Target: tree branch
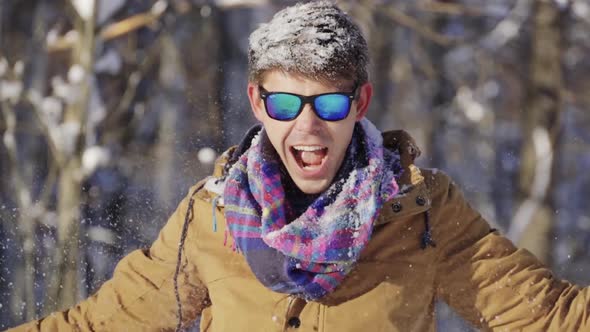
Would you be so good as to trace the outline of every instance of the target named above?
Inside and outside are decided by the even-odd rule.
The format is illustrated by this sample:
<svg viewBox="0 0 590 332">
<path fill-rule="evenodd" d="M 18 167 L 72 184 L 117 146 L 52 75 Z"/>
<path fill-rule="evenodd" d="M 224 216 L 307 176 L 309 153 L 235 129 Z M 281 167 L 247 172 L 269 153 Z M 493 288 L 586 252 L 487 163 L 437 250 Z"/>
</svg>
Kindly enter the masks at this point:
<svg viewBox="0 0 590 332">
<path fill-rule="evenodd" d="M 150 10 L 149 12 L 137 14 L 122 20 L 122 21 L 112 23 L 101 30 L 98 35 L 101 40 L 106 41 L 114 39 L 155 23 L 159 20 L 161 16 L 165 13 L 165 10 Z M 49 53 L 70 50 L 75 45 L 76 41 L 70 39 L 63 36 L 47 45 L 47 49 Z"/>
<path fill-rule="evenodd" d="M 461 39 L 452 38 L 448 37 L 433 30 L 429 28 L 414 18 L 399 10 L 398 10 L 391 6 L 387 6 L 383 8 L 382 12 L 397 23 L 403 26 L 411 29 L 415 31 L 424 38 L 435 43 L 446 47 L 461 42 Z"/>
<path fill-rule="evenodd" d="M 7 102 L 3 102 L 1 109 L 4 116 L 6 127 L 3 137 L 3 143 L 7 150 L 9 166 L 11 170 L 11 174 L 16 190 L 17 201 L 20 208 L 25 208 L 29 207 L 31 198 L 30 193 L 19 171 L 17 155 L 16 136 L 16 124 L 17 120 L 15 112 L 12 106 Z M 24 197 L 28 195 L 28 200 Z"/>
<path fill-rule="evenodd" d="M 482 10 L 472 7 L 461 4 L 455 3 L 445 3 L 438 1 L 428 1 L 424 2 L 420 2 L 417 7 L 420 10 L 437 14 L 463 16 L 470 16 L 475 17 L 482 16 L 486 16 Z"/>
</svg>

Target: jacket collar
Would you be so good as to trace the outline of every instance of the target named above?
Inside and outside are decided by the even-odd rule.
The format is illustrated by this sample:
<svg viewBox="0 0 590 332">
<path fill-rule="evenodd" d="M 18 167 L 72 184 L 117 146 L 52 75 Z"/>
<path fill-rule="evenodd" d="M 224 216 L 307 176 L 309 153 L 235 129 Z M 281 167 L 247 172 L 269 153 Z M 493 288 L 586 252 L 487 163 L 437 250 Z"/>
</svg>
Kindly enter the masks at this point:
<svg viewBox="0 0 590 332">
<path fill-rule="evenodd" d="M 402 166 L 402 174 L 398 182 L 400 189 L 400 193 L 383 205 L 380 215 L 375 223 L 377 225 L 386 223 L 396 218 L 405 217 L 421 213 L 429 209 L 431 205 L 431 198 L 426 186 L 424 177 L 421 171 L 414 163 L 415 159 L 419 157 L 421 153 L 414 140 L 405 130 L 395 130 L 391 131 L 383 132 L 383 141 L 385 147 L 399 152 Z"/>
</svg>

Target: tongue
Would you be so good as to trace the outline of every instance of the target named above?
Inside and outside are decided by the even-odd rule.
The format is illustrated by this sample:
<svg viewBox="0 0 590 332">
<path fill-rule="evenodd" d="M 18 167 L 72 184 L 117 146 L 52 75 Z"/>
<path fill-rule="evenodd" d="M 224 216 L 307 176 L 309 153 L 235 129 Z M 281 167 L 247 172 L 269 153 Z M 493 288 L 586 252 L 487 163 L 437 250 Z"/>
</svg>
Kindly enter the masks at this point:
<svg viewBox="0 0 590 332">
<path fill-rule="evenodd" d="M 304 164 L 309 165 L 320 165 L 324 156 L 325 156 L 325 151 L 323 150 L 319 150 L 317 151 L 302 151 L 301 154 L 301 159 Z"/>
</svg>

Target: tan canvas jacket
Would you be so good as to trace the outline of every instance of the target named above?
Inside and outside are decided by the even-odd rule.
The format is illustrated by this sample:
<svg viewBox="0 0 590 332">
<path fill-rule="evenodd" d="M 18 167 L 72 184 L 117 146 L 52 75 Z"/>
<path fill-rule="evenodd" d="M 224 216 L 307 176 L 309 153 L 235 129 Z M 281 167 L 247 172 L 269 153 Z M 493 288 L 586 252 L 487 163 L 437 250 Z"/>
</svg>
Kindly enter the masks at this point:
<svg viewBox="0 0 590 332">
<path fill-rule="evenodd" d="M 400 184 L 407 192 L 384 204 L 371 238 L 356 267 L 333 293 L 318 302 L 308 302 L 268 290 L 255 278 L 242 255 L 233 251 L 226 241 L 223 205 L 211 206 L 217 194 L 198 185 L 192 188 L 149 249 L 136 250 L 124 258 L 117 266 L 112 279 L 108 281 L 92 296 L 70 309 L 18 327 L 14 331 L 174 331 L 178 318 L 174 278 L 180 238 L 187 211 L 192 214 L 182 255 L 182 265 L 178 278 L 178 292 L 182 306 L 184 327 L 201 315 L 200 331 L 339 331 L 435 331 L 434 304 L 436 299 L 444 300 L 473 325 L 487 331 L 590 331 L 590 291 L 558 279 L 526 250 L 515 248 L 511 242 L 491 229 L 487 222 L 464 199 L 460 191 L 445 174 L 431 170 L 420 170 L 412 163 L 418 152 L 409 136 L 401 131 L 384 133 L 385 144 L 400 149 L 404 171 Z M 422 243 L 428 224 L 433 242 L 423 248 Z M 216 167 L 215 176 L 220 176 L 224 161 L 222 157 Z"/>
</svg>

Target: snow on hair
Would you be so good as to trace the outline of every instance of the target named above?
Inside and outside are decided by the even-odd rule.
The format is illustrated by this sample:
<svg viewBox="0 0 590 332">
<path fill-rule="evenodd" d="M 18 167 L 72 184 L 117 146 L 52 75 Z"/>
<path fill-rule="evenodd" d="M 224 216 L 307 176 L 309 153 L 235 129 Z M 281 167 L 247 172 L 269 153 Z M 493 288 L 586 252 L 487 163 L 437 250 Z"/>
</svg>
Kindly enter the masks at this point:
<svg viewBox="0 0 590 332">
<path fill-rule="evenodd" d="M 261 25 L 250 35 L 249 44 L 249 79 L 253 82 L 260 82 L 265 71 L 276 69 L 298 74 L 315 79 L 333 81 L 339 79 L 349 79 L 361 84 L 368 80 L 368 49 L 366 41 L 357 25 L 352 21 L 350 17 L 330 1 L 315 1 L 306 3 L 299 3 L 293 6 L 285 8 L 275 14 L 271 21 Z"/>
</svg>

